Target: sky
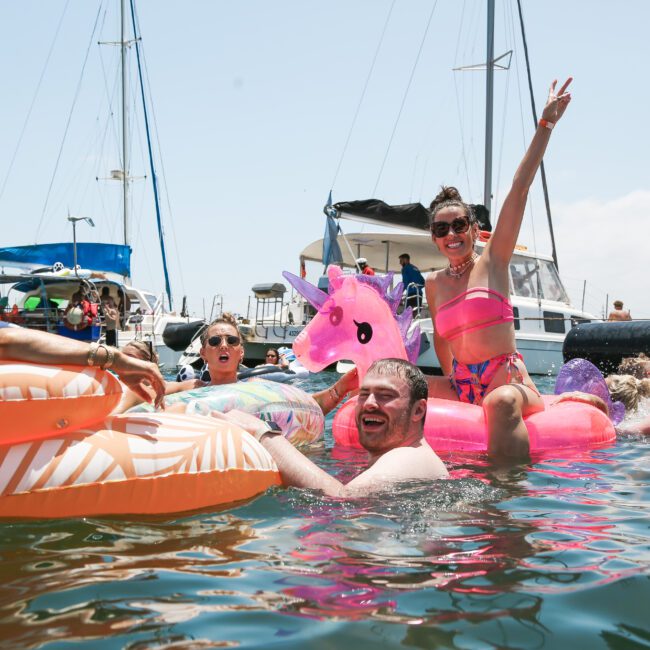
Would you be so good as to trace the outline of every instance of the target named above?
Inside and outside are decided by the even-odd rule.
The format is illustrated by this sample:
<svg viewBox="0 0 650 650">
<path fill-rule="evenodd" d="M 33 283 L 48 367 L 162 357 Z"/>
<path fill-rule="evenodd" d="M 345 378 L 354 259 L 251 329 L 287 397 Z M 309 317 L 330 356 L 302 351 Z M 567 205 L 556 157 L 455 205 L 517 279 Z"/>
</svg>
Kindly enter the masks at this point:
<svg viewBox="0 0 650 650">
<path fill-rule="evenodd" d="M 324 234 L 322 207 L 331 188 L 335 202 L 374 197 L 392 203 L 429 202 L 442 184 L 456 185 L 468 202 L 483 202 L 484 71 L 453 71 L 456 67 L 485 62 L 486 3 L 482 0 L 280 0 L 274 1 L 138 0 L 137 5 L 169 262 L 176 307 L 187 294 L 191 312 L 208 316 L 215 297 L 227 309 L 246 315 L 252 285 L 282 281 L 282 270 L 298 272 L 300 251 Z M 650 216 L 650 87 L 648 83 L 650 3 L 645 0 L 522 1 L 535 99 L 540 113 L 551 79 L 573 76 L 571 105 L 552 135 L 545 160 L 560 274 L 575 303 L 600 317 L 610 301 L 621 298 L 636 318 L 650 318 L 650 294 L 644 265 L 650 252 L 647 230 Z M 120 40 L 116 0 L 24 0 L 0 3 L 0 38 L 3 100 L 0 104 L 0 246 L 71 240 L 67 214 L 92 217 L 97 228 L 78 224 L 78 240 L 122 242 L 120 190 L 109 171 L 120 168 L 118 47 L 99 43 Z M 510 70 L 495 73 L 493 207 L 497 211 L 534 129 L 515 0 L 496 0 L 495 56 L 513 49 Z M 129 99 L 132 191 L 129 236 L 133 250 L 132 283 L 159 293 L 164 288 L 138 97 Z M 540 183 L 535 180 L 519 242 L 547 255 L 552 251 Z M 342 220 L 343 232 L 374 232 L 380 229 Z M 315 282 L 322 267 L 310 264 L 307 278 Z M 129 86 L 135 92 L 136 77 L 131 71 Z"/>
</svg>

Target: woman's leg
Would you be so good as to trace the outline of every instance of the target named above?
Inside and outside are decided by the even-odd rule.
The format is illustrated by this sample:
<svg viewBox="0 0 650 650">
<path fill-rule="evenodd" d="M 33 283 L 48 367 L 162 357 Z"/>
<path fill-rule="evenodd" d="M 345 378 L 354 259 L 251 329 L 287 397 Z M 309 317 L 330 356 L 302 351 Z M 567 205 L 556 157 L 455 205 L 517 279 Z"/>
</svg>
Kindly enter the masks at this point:
<svg viewBox="0 0 650 650">
<path fill-rule="evenodd" d="M 528 432 L 522 417 L 544 409 L 543 401 L 539 395 L 530 388 L 522 384 L 505 384 L 494 389 L 484 398 L 483 405 L 486 418 L 488 441 L 488 455 L 515 458 L 526 458 L 530 452 L 530 445 Z"/>
<path fill-rule="evenodd" d="M 485 412 L 488 438 L 488 455 L 517 458 L 527 457 L 530 452 L 530 444 L 528 432 L 522 417 L 544 409 L 544 403 L 522 360 L 509 358 L 494 375 L 482 404 Z"/>
</svg>

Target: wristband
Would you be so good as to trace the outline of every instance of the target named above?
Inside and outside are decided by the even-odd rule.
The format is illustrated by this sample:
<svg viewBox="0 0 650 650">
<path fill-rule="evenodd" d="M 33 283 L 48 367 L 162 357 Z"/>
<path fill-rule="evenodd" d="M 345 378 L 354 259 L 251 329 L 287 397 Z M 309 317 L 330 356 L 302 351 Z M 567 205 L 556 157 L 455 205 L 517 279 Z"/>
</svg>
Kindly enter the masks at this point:
<svg viewBox="0 0 650 650">
<path fill-rule="evenodd" d="M 269 422 L 263 422 L 264 426 L 257 430 L 252 434 L 259 443 L 262 437 L 268 434 L 273 436 L 283 434 L 282 430 L 276 422 L 271 421 Z"/>
<path fill-rule="evenodd" d="M 549 121 L 542 118 L 542 119 L 539 120 L 539 126 L 552 130 L 554 128 L 555 124 L 555 123 Z"/>
</svg>

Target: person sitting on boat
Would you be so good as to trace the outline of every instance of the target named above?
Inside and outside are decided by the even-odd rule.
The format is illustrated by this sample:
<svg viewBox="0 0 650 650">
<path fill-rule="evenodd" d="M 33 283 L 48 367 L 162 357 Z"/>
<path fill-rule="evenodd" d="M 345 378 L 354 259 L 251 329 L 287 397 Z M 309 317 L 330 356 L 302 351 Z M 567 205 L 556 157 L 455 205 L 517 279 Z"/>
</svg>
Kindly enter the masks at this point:
<svg viewBox="0 0 650 650">
<path fill-rule="evenodd" d="M 399 256 L 399 262 L 402 268 L 401 271 L 402 281 L 406 294 L 405 307 L 412 307 L 414 317 L 417 317 L 422 303 L 422 294 L 425 281 L 419 269 L 415 265 L 410 262 L 410 254 L 404 253 Z"/>
<path fill-rule="evenodd" d="M 488 454 L 521 457 L 528 456 L 530 447 L 528 433 L 522 417 L 544 409 L 543 402 L 516 348 L 513 309 L 509 299 L 508 269 L 520 229 L 530 186 L 541 162 L 553 128 L 564 113 L 572 97 L 566 90 L 571 81 L 570 77 L 556 94 L 556 80 L 551 85 L 548 99 L 532 141 L 515 174 L 512 186 L 503 204 L 496 227 L 479 258 L 473 247 L 479 235 L 479 226 L 473 213 L 455 188 L 444 187 L 430 205 L 431 234 L 434 244 L 448 260 L 448 266 L 429 275 L 426 282 L 426 296 L 434 322 L 434 346 L 443 371 L 450 379 L 432 377 L 430 388 L 434 397 L 443 397 L 483 405 L 488 433 Z"/>
<path fill-rule="evenodd" d="M 368 468 L 345 485 L 317 466 L 267 423 L 249 414 L 234 409 L 225 414 L 215 413 L 214 417 L 238 424 L 259 440 L 275 461 L 285 486 L 290 486 L 322 490 L 326 495 L 338 497 L 356 497 L 387 488 L 396 483 L 412 480 L 434 480 L 448 477 L 448 473 L 443 463 L 423 437 L 424 422 L 427 414 L 428 385 L 424 375 L 416 366 L 402 359 L 382 359 L 371 365 L 360 387 L 358 401 L 355 408 L 355 419 L 359 434 L 359 441 L 368 453 Z"/>
<path fill-rule="evenodd" d="M 607 320 L 610 321 L 628 321 L 632 320 L 629 310 L 625 310 L 623 301 L 619 300 L 614 300 L 613 305 L 614 309 L 609 313 Z"/>
<path fill-rule="evenodd" d="M 114 348 L 102 344 L 88 343 L 37 330 L 15 327 L 8 327 L 6 323 L 0 323 L 0 359 L 21 361 L 54 365 L 93 365 L 112 370 L 131 392 L 139 397 L 141 401 L 154 402 L 157 406 L 161 406 L 165 392 L 163 379 L 157 365 L 130 356 Z"/>
<path fill-rule="evenodd" d="M 361 257 L 356 260 L 356 265 L 360 270 L 361 274 L 373 276 L 375 275 L 375 271 L 369 266 L 366 258 Z"/>
<path fill-rule="evenodd" d="M 177 382 L 180 391 L 196 388 L 208 385 L 223 385 L 237 382 L 239 369 L 244 357 L 244 348 L 241 335 L 235 318 L 230 312 L 225 312 L 210 323 L 201 334 L 201 344 L 200 355 L 207 364 L 210 376 L 210 382 L 206 383 L 198 379 L 191 379 L 184 382 Z M 347 394 L 356 389 L 358 384 L 357 371 L 353 369 L 340 377 L 332 386 L 327 389 L 311 394 L 326 415 L 335 408 Z"/>
</svg>

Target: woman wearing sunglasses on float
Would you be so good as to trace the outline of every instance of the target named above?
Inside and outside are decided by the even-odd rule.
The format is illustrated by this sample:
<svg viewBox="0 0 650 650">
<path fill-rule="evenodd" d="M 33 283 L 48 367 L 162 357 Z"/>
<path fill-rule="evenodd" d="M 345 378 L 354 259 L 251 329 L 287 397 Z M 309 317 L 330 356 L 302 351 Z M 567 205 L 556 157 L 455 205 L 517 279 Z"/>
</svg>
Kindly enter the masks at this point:
<svg viewBox="0 0 650 650">
<path fill-rule="evenodd" d="M 210 376 L 210 383 L 204 383 L 199 379 L 186 381 L 179 384 L 181 391 L 208 385 L 222 385 L 238 382 L 237 374 L 244 357 L 244 348 L 236 320 L 232 314 L 225 313 L 206 327 L 201 336 L 201 345 L 200 355 L 207 364 Z M 311 394 L 325 414 L 335 408 L 347 394 L 358 387 L 356 369 L 342 375 L 330 388 Z"/>
<path fill-rule="evenodd" d="M 430 396 L 443 397 L 482 405 L 485 411 L 488 433 L 488 453 L 495 455 L 523 457 L 529 454 L 529 437 L 522 417 L 543 409 L 542 400 L 516 348 L 513 309 L 509 299 L 509 282 L 508 269 L 522 222 L 529 188 L 539 167 L 553 128 L 566 110 L 571 98 L 566 90 L 573 79 L 569 78 L 556 94 L 554 81 L 533 139 L 515 174 L 512 186 L 503 204 L 495 228 L 479 258 L 473 247 L 480 232 L 475 217 L 454 187 L 444 187 L 430 205 L 430 222 L 433 242 L 448 261 L 448 267 L 428 275 L 425 286 L 427 301 L 434 319 L 434 346 L 443 371 L 449 378 L 430 377 Z"/>
</svg>

